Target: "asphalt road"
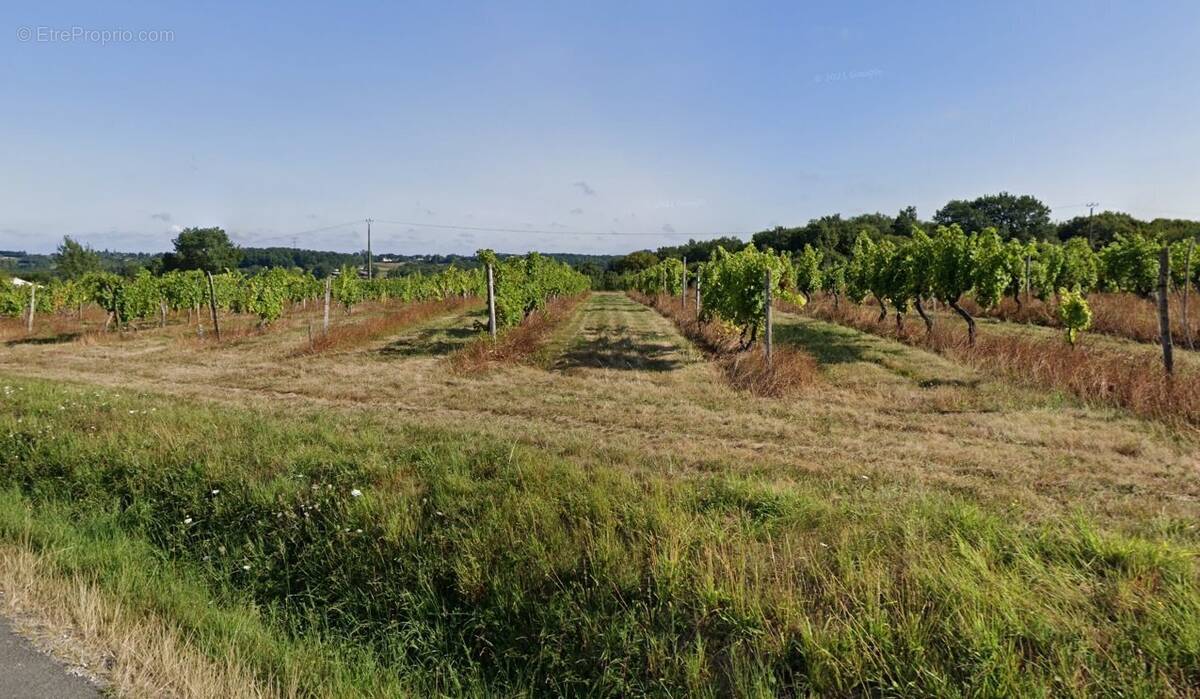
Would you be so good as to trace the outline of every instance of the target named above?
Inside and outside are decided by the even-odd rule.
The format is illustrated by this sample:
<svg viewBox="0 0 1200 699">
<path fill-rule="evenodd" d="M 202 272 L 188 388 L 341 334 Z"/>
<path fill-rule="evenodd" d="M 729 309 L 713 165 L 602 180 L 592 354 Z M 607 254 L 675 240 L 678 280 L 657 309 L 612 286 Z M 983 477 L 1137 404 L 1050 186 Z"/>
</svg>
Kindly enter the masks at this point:
<svg viewBox="0 0 1200 699">
<path fill-rule="evenodd" d="M 27 640 L 15 633 L 7 620 L 0 617 L 0 697 L 7 699 L 99 699 L 102 695 L 96 688 L 83 678 L 70 674 L 69 669 L 49 656 L 38 651 Z"/>
</svg>

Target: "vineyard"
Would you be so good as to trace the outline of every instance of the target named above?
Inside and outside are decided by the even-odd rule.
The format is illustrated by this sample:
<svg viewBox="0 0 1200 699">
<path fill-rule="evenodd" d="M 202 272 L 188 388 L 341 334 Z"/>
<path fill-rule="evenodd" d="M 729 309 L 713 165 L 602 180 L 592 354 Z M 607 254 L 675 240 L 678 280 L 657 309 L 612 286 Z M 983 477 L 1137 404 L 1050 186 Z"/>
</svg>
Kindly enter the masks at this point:
<svg viewBox="0 0 1200 699">
<path fill-rule="evenodd" d="M 103 331 L 120 330 L 130 326 L 167 325 L 168 318 L 186 314 L 189 324 L 202 325 L 224 313 L 255 318 L 258 329 L 267 329 L 291 309 L 317 307 L 323 299 L 348 315 L 363 302 L 402 304 L 484 296 L 488 294 L 483 269 L 461 270 L 452 266 L 435 274 L 416 274 L 393 278 L 362 279 L 354 267 L 343 267 L 337 275 L 321 281 L 308 273 L 274 267 L 249 276 L 236 271 L 208 275 L 199 270 L 168 272 L 157 276 L 144 269 L 130 278 L 111 273 L 90 273 L 71 281 L 53 280 L 47 285 L 0 283 L 0 315 L 24 319 L 27 332 L 33 333 L 37 318 L 62 319 L 73 316 L 82 323 L 87 305 L 104 311 Z M 497 311 L 502 326 L 514 326 L 556 297 L 580 293 L 587 289 L 587 279 L 564 264 L 533 254 L 499 261 L 491 251 L 482 251 L 479 258 L 496 270 Z M 324 330 L 328 331 L 328 308 Z"/>
<path fill-rule="evenodd" d="M 279 319 L 290 305 L 318 299 L 324 292 L 324 283 L 310 274 L 275 268 L 250 276 L 235 272 L 213 274 L 211 291 L 208 277 L 202 271 L 169 272 L 157 277 L 144 269 L 130 279 L 110 273 L 92 273 L 72 281 L 54 281 L 42 288 L 32 284 L 17 286 L 9 283 L 0 289 L 0 312 L 11 317 L 28 316 L 31 308 L 36 316 L 76 312 L 81 314 L 84 304 L 94 304 L 107 313 L 105 329 L 114 324 L 117 329 L 133 322 L 159 318 L 165 322 L 168 313 L 198 313 L 211 305 L 221 312 L 254 315 L 263 327 Z M 348 267 L 330 281 L 332 300 L 348 312 L 365 300 L 408 302 L 480 294 L 483 279 L 477 271 L 471 272 L 451 268 L 434 276 L 417 275 L 392 279 L 361 280 L 354 268 Z"/>
<path fill-rule="evenodd" d="M 807 246 L 796 262 L 799 291 L 807 296 L 821 290 L 837 300 L 844 296 L 857 304 L 869 300 L 879 305 L 881 320 L 894 311 L 898 327 L 903 327 L 905 316 L 915 310 L 930 330 L 933 324 L 923 305 L 933 299 L 952 309 L 966 324 L 969 342 L 975 342 L 976 317 L 964 307 L 968 303 L 979 313 L 1000 315 L 996 308 L 1006 299 L 1015 310 L 1008 317 L 1020 318 L 1023 307 L 1035 299 L 1044 306 L 1053 299 L 1056 311 L 1042 314 L 1045 323 L 1063 327 L 1073 344 L 1079 333 L 1092 327 L 1092 315 L 1087 296 L 1093 293 L 1126 294 L 1144 298 L 1160 292 L 1160 285 L 1182 290 L 1178 326 L 1190 342 L 1192 325 L 1188 308 L 1188 292 L 1200 282 L 1200 259 L 1194 260 L 1194 241 L 1178 241 L 1168 246 L 1143 236 L 1120 236 L 1096 253 L 1084 238 L 1074 238 L 1065 243 L 1003 241 L 993 229 L 969 234 L 956 226 L 939 227 L 932 237 L 915 227 L 910 238 L 898 243 L 859 235 L 849 259 L 822 266 L 822 253 Z"/>
<path fill-rule="evenodd" d="M 861 233 L 847 259 L 825 260 L 823 253 L 807 245 L 797 254 L 758 251 L 752 246 L 732 254 L 717 246 L 710 259 L 688 271 L 680 260 L 668 259 L 628 277 L 624 283 L 639 294 L 639 300 L 665 312 L 688 337 L 720 354 L 749 350 L 763 324 L 768 325 L 766 366 L 755 369 L 756 380 L 734 382 L 747 387 L 804 384 L 790 377 L 810 374 L 794 356 L 772 368 L 768 304 L 792 313 L 806 314 L 912 344 L 1036 387 L 1064 391 L 1092 403 L 1117 405 L 1152 418 L 1200 427 L 1200 367 L 1189 352 L 1177 358 L 1176 344 L 1191 350 L 1196 332 L 1188 303 L 1198 280 L 1192 240 L 1166 245 L 1147 238 L 1120 236 L 1096 253 L 1081 237 L 1063 244 L 1004 241 L 991 229 L 969 235 L 956 226 L 940 227 L 932 237 L 916 226 L 906 240 L 876 239 Z M 1093 329 L 1112 336 L 1162 347 L 1157 360 L 1140 349 L 1102 339 L 1083 341 L 1083 333 Z M 691 275 L 699 313 L 683 314 L 690 292 L 684 290 Z M 1059 342 L 1029 329 L 1029 324 L 1062 329 Z M 989 326 L 987 336 L 979 339 L 979 316 L 1010 322 Z M 723 328 L 740 330 L 736 349 L 722 341 Z M 907 316 L 914 311 L 924 324 L 921 332 L 907 327 Z M 945 328 L 953 320 L 965 322 L 966 332 L 959 337 Z M 735 367 L 762 363 L 752 355 L 738 354 Z"/>
<path fill-rule="evenodd" d="M 588 277 L 543 255 L 501 256 L 481 249 L 476 269 L 366 280 L 350 267 L 325 280 L 284 268 L 254 273 L 89 274 L 74 281 L 6 287 L 0 432 L 0 585 L 50 591 L 0 602 L 60 620 L 96 661 L 140 672 L 112 673 L 118 684 L 147 672 L 180 692 L 308 696 L 465 694 L 944 695 L 964 686 L 1004 695 L 1186 695 L 1200 680 L 1200 575 L 1197 360 L 1181 341 L 1172 378 L 1164 371 L 1158 337 L 1119 335 L 1115 307 L 1156 319 L 1160 247 L 1119 241 L 1097 253 L 1078 243 L 1024 245 L 948 227 L 902 240 L 860 237 L 849 257 L 718 246 L 703 262 L 667 258 L 624 277 L 625 292 L 588 291 Z M 84 612 L 73 590 L 112 618 L 131 618 L 119 652 L 70 627 Z M 1171 327 L 1182 332 L 1186 275 L 1169 267 Z M 190 671 L 169 662 L 185 647 Z M 215 308 L 224 339 L 209 328 Z"/>
</svg>

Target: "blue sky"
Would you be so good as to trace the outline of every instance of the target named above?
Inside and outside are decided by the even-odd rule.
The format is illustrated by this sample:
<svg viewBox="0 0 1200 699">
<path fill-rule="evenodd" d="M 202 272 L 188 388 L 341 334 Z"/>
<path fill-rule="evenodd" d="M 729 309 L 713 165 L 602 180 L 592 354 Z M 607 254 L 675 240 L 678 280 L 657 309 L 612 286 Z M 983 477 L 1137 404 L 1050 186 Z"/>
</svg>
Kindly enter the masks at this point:
<svg viewBox="0 0 1200 699">
<path fill-rule="evenodd" d="M 926 218 L 948 200 L 1001 191 L 1036 194 L 1062 219 L 1085 212 L 1085 201 L 1139 215 L 1200 218 L 1200 2 L 859 3 L 280 3 L 160 2 L 7 3 L 0 15 L 0 248 L 48 252 L 68 233 L 102 249 L 164 250 L 179 226 L 222 225 L 241 243 L 356 250 L 365 246 L 365 224 L 339 225 L 372 216 L 375 250 L 401 253 L 541 250 L 608 253 L 778 225 L 797 225 L 825 213 L 893 212 L 912 203 Z M 86 32 L 128 30 L 134 40 L 39 40 L 77 27 Z M 427 225 L 514 229 L 500 232 L 431 228 Z M 170 40 L 138 40 L 142 32 L 172 32 Z"/>
</svg>

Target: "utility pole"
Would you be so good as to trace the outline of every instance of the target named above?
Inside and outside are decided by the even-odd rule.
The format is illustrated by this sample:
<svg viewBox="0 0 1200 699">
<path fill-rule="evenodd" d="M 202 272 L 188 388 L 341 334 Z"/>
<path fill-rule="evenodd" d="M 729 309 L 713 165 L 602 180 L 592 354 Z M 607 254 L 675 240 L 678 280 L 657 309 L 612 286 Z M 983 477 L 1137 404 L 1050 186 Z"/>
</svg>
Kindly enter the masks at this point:
<svg viewBox="0 0 1200 699">
<path fill-rule="evenodd" d="M 371 225 L 374 219 L 368 218 L 365 219 L 367 226 L 367 277 L 369 281 L 372 277 L 372 265 L 373 261 L 372 257 L 371 240 Z"/>
<path fill-rule="evenodd" d="M 1094 237 L 1094 221 L 1093 223 L 1094 208 L 1100 204 L 1097 202 L 1090 202 L 1086 205 L 1089 207 L 1088 228 L 1089 245 L 1094 249 L 1096 244 Z"/>
</svg>

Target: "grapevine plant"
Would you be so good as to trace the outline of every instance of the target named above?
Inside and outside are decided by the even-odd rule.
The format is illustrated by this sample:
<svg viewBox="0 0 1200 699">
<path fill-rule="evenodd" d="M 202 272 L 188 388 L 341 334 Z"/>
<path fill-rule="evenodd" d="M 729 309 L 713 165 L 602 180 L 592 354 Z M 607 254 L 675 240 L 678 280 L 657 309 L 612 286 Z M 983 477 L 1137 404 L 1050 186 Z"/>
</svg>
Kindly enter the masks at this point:
<svg viewBox="0 0 1200 699">
<path fill-rule="evenodd" d="M 1092 314 L 1089 305 L 1079 290 L 1073 290 L 1061 289 L 1059 293 L 1059 318 L 1066 329 L 1068 342 L 1073 346 L 1077 343 L 1079 333 L 1086 330 L 1091 326 Z"/>
<path fill-rule="evenodd" d="M 534 252 L 524 256 L 517 256 L 500 259 L 493 251 L 486 249 L 477 252 L 478 259 L 486 265 L 491 265 L 494 271 L 495 300 L 497 324 L 502 327 L 517 325 L 530 314 L 543 308 L 549 300 L 559 297 L 578 294 L 588 290 L 590 283 L 589 278 L 566 264 Z"/>
<path fill-rule="evenodd" d="M 731 253 L 720 247 L 715 248 L 710 259 L 701 269 L 700 283 L 702 290 L 700 314 L 702 319 L 723 321 L 739 329 L 743 349 L 754 343 L 765 320 L 765 279 L 769 270 L 773 297 L 803 306 L 806 300 L 796 290 L 796 272 L 789 256 L 775 254 L 771 249 L 760 251 L 750 244 L 741 250 Z"/>
</svg>

